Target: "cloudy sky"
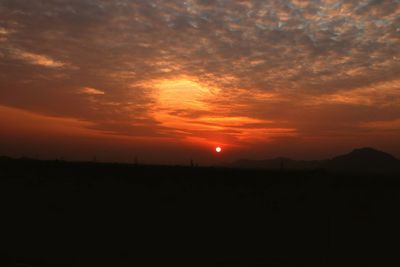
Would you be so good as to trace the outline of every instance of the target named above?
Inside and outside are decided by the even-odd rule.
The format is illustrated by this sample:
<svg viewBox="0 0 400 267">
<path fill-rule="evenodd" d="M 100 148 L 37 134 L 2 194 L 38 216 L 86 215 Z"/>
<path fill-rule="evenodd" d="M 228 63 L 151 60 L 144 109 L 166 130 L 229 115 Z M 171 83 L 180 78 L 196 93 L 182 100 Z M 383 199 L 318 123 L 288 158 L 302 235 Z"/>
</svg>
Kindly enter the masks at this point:
<svg viewBox="0 0 400 267">
<path fill-rule="evenodd" d="M 362 146 L 372 146 L 400 156 L 400 0 L 270 0 L 68 0 L 0 0 L 0 146 L 0 154 L 45 157 L 66 157 L 70 159 L 87 159 L 95 154 L 105 160 L 128 160 L 136 155 L 147 162 L 184 163 L 190 158 L 207 163 L 244 157 L 259 158 L 286 156 L 297 158 L 324 158 Z M 218 145 L 225 149 L 218 159 L 213 150 Z"/>
</svg>

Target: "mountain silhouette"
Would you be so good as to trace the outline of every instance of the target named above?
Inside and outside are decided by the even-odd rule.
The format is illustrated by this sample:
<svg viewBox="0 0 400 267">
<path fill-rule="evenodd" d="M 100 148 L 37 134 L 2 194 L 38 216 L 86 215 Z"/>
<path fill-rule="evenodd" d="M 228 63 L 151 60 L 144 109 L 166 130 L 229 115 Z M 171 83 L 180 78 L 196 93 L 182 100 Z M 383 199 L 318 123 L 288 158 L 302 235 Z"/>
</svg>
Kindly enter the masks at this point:
<svg viewBox="0 0 400 267">
<path fill-rule="evenodd" d="M 361 172 L 373 172 L 384 173 L 389 172 L 400 171 L 400 161 L 393 156 L 385 152 L 381 151 L 371 148 L 358 148 L 360 149 L 355 149 L 351 152 L 347 154 L 338 156 L 328 161 L 325 162 L 320 166 L 324 169 L 332 171 Z"/>
<path fill-rule="evenodd" d="M 280 170 L 278 169 L 287 170 L 315 170 L 319 169 L 337 172 L 362 172 L 387 173 L 400 172 L 400 161 L 393 156 L 385 152 L 370 148 L 359 148 L 354 150 L 347 154 L 337 156 L 331 159 L 316 161 L 295 160 L 286 158 L 277 158 L 265 160 L 256 160 L 242 159 L 230 164 L 229 167 L 251 169 Z"/>
</svg>

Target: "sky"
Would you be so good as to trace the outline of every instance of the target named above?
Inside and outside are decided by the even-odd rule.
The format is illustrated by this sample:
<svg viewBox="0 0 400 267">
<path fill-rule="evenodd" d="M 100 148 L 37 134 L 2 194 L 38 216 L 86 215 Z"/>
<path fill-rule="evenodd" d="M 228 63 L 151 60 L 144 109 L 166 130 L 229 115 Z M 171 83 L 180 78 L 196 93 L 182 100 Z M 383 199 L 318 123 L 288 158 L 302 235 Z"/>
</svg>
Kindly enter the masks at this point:
<svg viewBox="0 0 400 267">
<path fill-rule="evenodd" d="M 201 164 L 212 164 L 243 158 L 263 159 L 280 156 L 302 159 L 328 158 L 358 147 L 375 147 L 400 157 L 400 0 L 246 0 L 21 0 L 0 0 L 0 155 L 90 160 L 94 157 L 106 161 L 131 161 L 136 158 L 145 163 L 182 164 L 192 159 Z M 222 153 L 214 153 L 217 146 L 223 147 Z"/>
</svg>

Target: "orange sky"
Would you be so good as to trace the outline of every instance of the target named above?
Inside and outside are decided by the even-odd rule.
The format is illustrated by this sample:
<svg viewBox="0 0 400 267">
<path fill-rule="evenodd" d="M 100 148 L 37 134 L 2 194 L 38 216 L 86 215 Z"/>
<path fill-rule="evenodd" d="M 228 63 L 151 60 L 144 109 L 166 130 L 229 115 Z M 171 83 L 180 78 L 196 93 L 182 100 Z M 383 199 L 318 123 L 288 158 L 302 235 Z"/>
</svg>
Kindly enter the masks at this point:
<svg viewBox="0 0 400 267">
<path fill-rule="evenodd" d="M 391 0 L 377 4 L 373 1 L 297 1 L 293 0 L 259 1 L 152 0 L 144 1 L 64 1 L 39 2 L 4 1 L 0 3 L 0 96 L 0 154 L 46 158 L 90 159 L 95 155 L 104 160 L 129 161 L 136 156 L 149 163 L 187 163 L 191 158 L 205 164 L 244 158 L 267 158 L 279 156 L 308 159 L 329 157 L 362 146 L 372 146 L 400 156 L 400 2 Z M 221 146 L 225 149 L 221 155 L 215 155 L 215 146 Z"/>
</svg>

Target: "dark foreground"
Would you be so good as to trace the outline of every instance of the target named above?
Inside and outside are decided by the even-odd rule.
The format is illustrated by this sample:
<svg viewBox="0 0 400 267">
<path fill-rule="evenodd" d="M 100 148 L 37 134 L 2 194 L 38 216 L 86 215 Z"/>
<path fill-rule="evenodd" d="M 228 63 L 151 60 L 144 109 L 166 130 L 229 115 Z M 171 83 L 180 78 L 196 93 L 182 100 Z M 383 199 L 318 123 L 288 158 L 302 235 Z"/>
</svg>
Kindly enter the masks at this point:
<svg viewBox="0 0 400 267">
<path fill-rule="evenodd" d="M 204 168 L 165 167 L 101 164 L 2 160 L 0 164 L 0 266 L 162 266 L 166 265 L 179 266 L 390 266 L 400 266 L 399 242 L 400 181 L 397 177 L 338 175 L 321 172 L 293 172 L 237 170 Z"/>
</svg>

